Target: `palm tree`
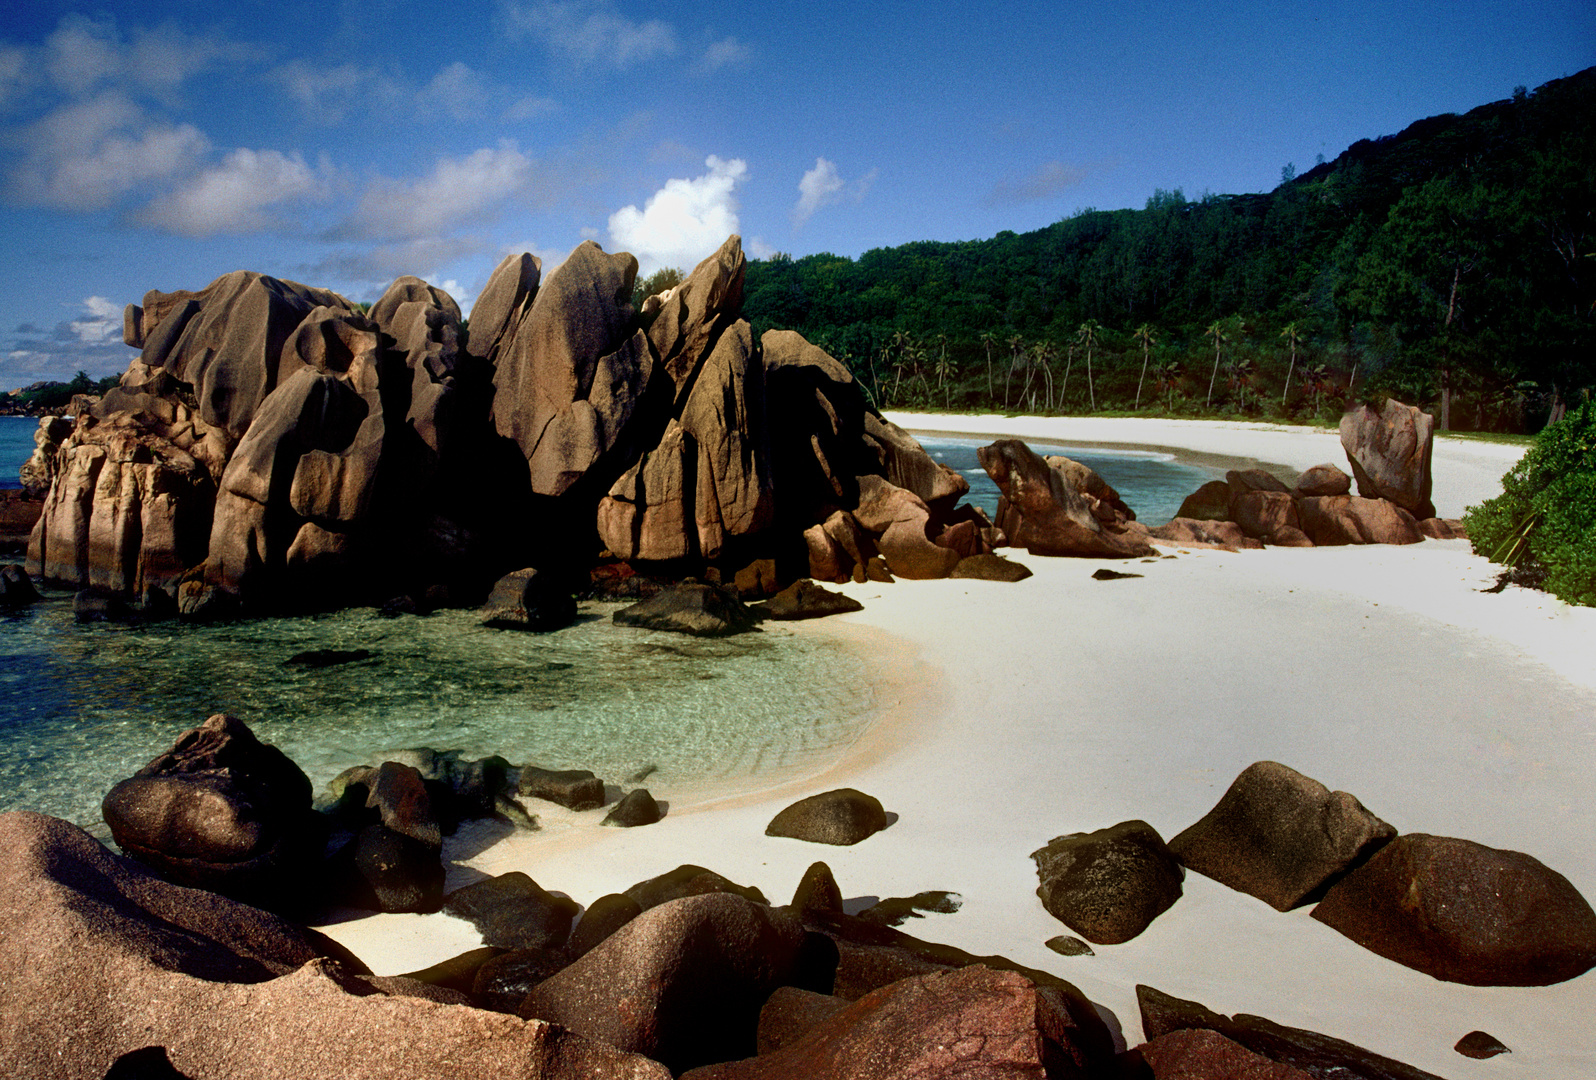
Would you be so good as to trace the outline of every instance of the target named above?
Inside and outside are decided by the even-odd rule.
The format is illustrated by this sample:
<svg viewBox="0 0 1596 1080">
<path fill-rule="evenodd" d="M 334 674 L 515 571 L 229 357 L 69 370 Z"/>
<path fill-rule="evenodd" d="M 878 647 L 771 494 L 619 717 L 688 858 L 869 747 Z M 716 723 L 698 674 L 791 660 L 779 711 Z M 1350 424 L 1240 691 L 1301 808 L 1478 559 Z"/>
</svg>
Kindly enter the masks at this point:
<svg viewBox="0 0 1596 1080">
<path fill-rule="evenodd" d="M 1053 407 L 1051 372 L 1051 363 L 1055 356 L 1055 349 L 1051 343 L 1044 341 L 1038 341 L 1033 347 L 1032 353 L 1035 363 L 1041 366 L 1044 376 L 1046 388 L 1046 411 L 1050 413 Z"/>
<path fill-rule="evenodd" d="M 1290 322 L 1281 332 L 1279 336 L 1287 340 L 1291 351 L 1291 357 L 1282 397 L 1282 403 L 1285 404 L 1289 391 L 1289 384 L 1296 360 L 1298 347 L 1300 343 L 1300 332 L 1296 322 Z"/>
<path fill-rule="evenodd" d="M 1320 410 L 1323 391 L 1333 388 L 1330 374 L 1324 363 L 1305 370 L 1304 380 L 1308 390 L 1314 394 L 1314 412 L 1317 419 Z"/>
<path fill-rule="evenodd" d="M 1135 408 L 1139 410 L 1139 402 L 1150 356 L 1150 347 L 1158 341 L 1154 330 L 1149 324 L 1144 323 L 1135 331 L 1133 336 L 1142 346 L 1144 354 L 1144 363 L 1139 380 Z"/>
<path fill-rule="evenodd" d="M 953 369 L 949 356 L 946 335 L 940 333 L 937 338 L 939 353 L 933 370 L 938 379 L 938 385 L 944 392 L 944 409 L 950 408 L 949 398 L 950 390 L 947 385 L 947 380 Z"/>
<path fill-rule="evenodd" d="M 1226 366 L 1230 384 L 1235 388 L 1240 406 L 1244 412 L 1247 408 L 1249 396 L 1252 391 L 1251 383 L 1256 371 L 1255 361 L 1247 356 L 1234 360 Z"/>
<path fill-rule="evenodd" d="M 1073 342 L 1068 345 L 1066 369 L 1060 392 L 1060 406 L 1063 407 L 1065 397 L 1067 394 L 1067 389 L 1068 379 L 1073 361 L 1073 355 L 1077 345 Z"/>
<path fill-rule="evenodd" d="M 1178 360 L 1172 359 L 1162 363 L 1155 371 L 1155 391 L 1167 390 L 1168 396 L 1167 408 L 1172 412 L 1173 406 L 1173 395 L 1182 375 L 1182 367 Z"/>
<path fill-rule="evenodd" d="M 1215 348 L 1215 359 L 1206 403 L 1204 407 L 1211 407 L 1212 394 L 1220 363 L 1222 346 L 1229 338 L 1222 321 L 1216 320 L 1204 333 L 1213 340 Z"/>
<path fill-rule="evenodd" d="M 1095 391 L 1093 385 L 1091 362 L 1092 353 L 1098 338 L 1100 326 L 1096 319 L 1089 319 L 1081 324 L 1078 334 L 1078 339 L 1084 344 L 1086 351 L 1090 407 L 1095 412 Z"/>
</svg>

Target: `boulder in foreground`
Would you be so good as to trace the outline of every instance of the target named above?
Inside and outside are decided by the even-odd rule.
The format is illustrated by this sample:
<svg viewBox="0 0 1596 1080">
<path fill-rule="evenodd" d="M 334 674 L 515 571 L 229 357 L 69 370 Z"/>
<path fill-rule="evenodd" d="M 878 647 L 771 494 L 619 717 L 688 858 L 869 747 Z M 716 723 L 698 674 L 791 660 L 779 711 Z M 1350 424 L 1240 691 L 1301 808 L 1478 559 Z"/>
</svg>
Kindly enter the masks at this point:
<svg viewBox="0 0 1596 1080">
<path fill-rule="evenodd" d="M 1525 853 L 1491 848 L 1466 840 L 1413 833 L 1396 839 L 1331 889 L 1311 915 L 1374 952 L 1442 980 L 1482 986 L 1542 986 L 1569 980 L 1596 966 L 1596 913 L 1568 880 Z"/>
<path fill-rule="evenodd" d="M 882 804 L 872 796 L 851 788 L 843 788 L 805 798 L 778 813 L 764 830 L 767 836 L 786 837 L 813 842 L 844 846 L 856 844 L 886 827 L 888 823 Z"/>
<path fill-rule="evenodd" d="M 667 1080 L 669 1073 L 657 1063 L 540 1023 L 449 1004 L 459 996 L 403 978 L 374 978 L 330 939 L 221 896 L 160 881 L 139 865 L 117 858 L 76 827 L 35 813 L 0 814 L 0 994 L 0 1076 L 103 1078 L 116 1062 L 152 1047 L 162 1048 L 171 1070 L 191 1080 L 259 1080 L 335 1076 L 351 1080 L 446 1077 L 452 1080 L 501 1080 L 505 1077 Z"/>
<path fill-rule="evenodd" d="M 1169 848 L 1187 867 L 1239 891 L 1252 895 L 1281 911 L 1292 909 L 1359 860 L 1395 836 L 1395 829 L 1366 810 L 1356 798 L 1344 792 L 1332 792 L 1318 782 L 1274 761 L 1259 761 L 1245 768 L 1210 812 L 1170 841 Z"/>
<path fill-rule="evenodd" d="M 1055 838 L 1033 854 L 1040 882 L 1037 892 L 1048 912 L 1094 944 L 1119 944 L 1137 936 L 1158 916 L 1182 896 L 1182 869 L 1154 829 L 1142 820 L 1131 820 L 1097 832 L 1069 834 Z"/>
</svg>

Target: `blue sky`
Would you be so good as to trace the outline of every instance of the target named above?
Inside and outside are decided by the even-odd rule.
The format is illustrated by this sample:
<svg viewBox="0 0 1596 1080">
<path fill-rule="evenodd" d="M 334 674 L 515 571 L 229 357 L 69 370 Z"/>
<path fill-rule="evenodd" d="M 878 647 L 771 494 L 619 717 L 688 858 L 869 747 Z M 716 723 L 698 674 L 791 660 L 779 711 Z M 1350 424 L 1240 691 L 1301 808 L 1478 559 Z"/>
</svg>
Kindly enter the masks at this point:
<svg viewBox="0 0 1596 1080">
<path fill-rule="evenodd" d="M 394 277 L 412 272 L 448 289 L 466 310 L 502 255 L 530 249 L 550 268 L 584 238 L 637 255 L 644 269 L 692 265 L 736 230 L 750 255 L 860 252 L 922 239 L 962 240 L 1042 227 L 1082 208 L 1140 207 L 1156 189 L 1227 193 L 1271 190 L 1288 162 L 1303 171 L 1359 139 L 1393 133 L 1422 116 L 1468 109 L 1596 64 L 1596 4 L 1558 0 L 1299 3 L 785 3 L 662 6 L 611 0 L 492 0 L 450 8 L 382 1 L 71 4 L 20 0 L 0 27 L 0 387 L 124 369 L 120 310 L 149 290 L 199 289 L 225 271 L 248 268 L 373 300 Z"/>
</svg>

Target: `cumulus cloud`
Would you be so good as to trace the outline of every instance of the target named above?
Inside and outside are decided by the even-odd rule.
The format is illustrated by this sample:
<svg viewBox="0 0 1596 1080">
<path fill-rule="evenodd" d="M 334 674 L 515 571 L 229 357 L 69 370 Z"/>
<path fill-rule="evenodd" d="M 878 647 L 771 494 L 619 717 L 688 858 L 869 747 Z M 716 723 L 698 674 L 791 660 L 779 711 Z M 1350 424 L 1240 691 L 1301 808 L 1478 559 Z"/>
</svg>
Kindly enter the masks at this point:
<svg viewBox="0 0 1596 1080">
<path fill-rule="evenodd" d="M 136 29 L 125 39 L 112 18 L 93 19 L 77 14 L 67 14 L 45 40 L 41 65 L 56 88 L 72 96 L 84 96 L 104 84 L 120 85 L 170 99 L 188 79 L 225 62 L 237 63 L 252 59 L 256 50 L 213 33 L 192 34 L 170 23 L 153 29 Z"/>
<path fill-rule="evenodd" d="M 442 68 L 418 95 L 427 113 L 439 108 L 454 120 L 465 122 L 479 118 L 485 111 L 489 103 L 489 92 L 481 77 L 463 62 L 455 61 Z"/>
<path fill-rule="evenodd" d="M 1081 183 L 1087 176 L 1089 171 L 1083 167 L 1052 160 L 1027 176 L 1002 180 L 995 185 L 988 197 L 988 202 L 995 204 L 1010 204 L 1043 200 L 1057 195 Z"/>
<path fill-rule="evenodd" d="M 635 22 L 619 14 L 607 0 L 549 0 L 527 3 L 516 0 L 501 0 L 500 9 L 501 21 L 511 36 L 540 40 L 549 51 L 577 65 L 600 65 L 623 69 L 654 58 L 676 54 L 678 48 L 676 33 L 669 24 L 657 19 Z"/>
<path fill-rule="evenodd" d="M 520 122 L 552 115 L 558 111 L 558 103 L 553 99 L 536 95 L 525 95 L 515 100 L 504 110 L 503 119 L 509 122 Z"/>
<path fill-rule="evenodd" d="M 106 208 L 130 191 L 192 171 L 209 149 L 209 140 L 191 124 L 174 125 L 154 120 L 124 95 L 109 91 L 56 109 L 26 129 L 27 151 L 10 178 L 10 196 L 21 204 L 74 211 L 92 211 Z"/>
<path fill-rule="evenodd" d="M 303 60 L 293 60 L 270 71 L 269 78 L 283 89 L 299 106 L 306 116 L 326 124 L 340 124 L 353 113 L 371 113 L 398 108 L 407 96 L 404 89 L 393 79 L 376 69 L 351 63 L 331 66 L 313 64 Z"/>
<path fill-rule="evenodd" d="M 286 155 L 276 150 L 237 149 L 228 155 L 221 164 L 205 169 L 174 191 L 157 198 L 138 215 L 139 222 L 184 236 L 202 237 L 220 234 L 260 232 L 283 224 L 269 209 L 285 202 L 326 199 L 331 194 L 332 167 L 325 159 L 313 168 L 297 153 Z"/>
<path fill-rule="evenodd" d="M 333 232 L 334 239 L 408 240 L 440 236 L 463 224 L 487 222 L 499 216 L 511 201 L 536 204 L 547 200 L 543 173 L 530 157 L 522 153 L 512 141 L 504 141 L 494 148 L 482 148 L 462 158 L 440 158 L 428 175 L 412 180 L 381 178 L 369 184 L 350 220 Z"/>
<path fill-rule="evenodd" d="M 666 266 L 690 268 L 714 251 L 739 227 L 738 205 L 733 192 L 747 177 L 747 164 L 741 159 L 724 160 L 711 154 L 705 161 L 706 174 L 692 179 L 672 179 L 647 200 L 642 211 L 632 204 L 609 216 L 609 234 L 617 248 L 632 252 L 638 259 L 644 274 Z"/>
<path fill-rule="evenodd" d="M 121 372 L 136 353 L 124 344 L 122 336 L 122 306 L 102 296 L 92 296 L 70 307 L 78 309 L 73 316 L 60 322 L 49 333 L 31 324 L 20 325 L 0 357 L 0 384 L 9 389 L 44 380 L 67 381 L 81 370 L 96 378 Z"/>
<path fill-rule="evenodd" d="M 876 179 L 877 170 L 873 169 L 849 185 L 843 180 L 833 162 L 822 157 L 817 157 L 815 166 L 805 172 L 798 183 L 799 197 L 791 212 L 794 228 L 800 227 L 820 208 L 846 198 L 856 202 L 861 201 Z"/>
</svg>

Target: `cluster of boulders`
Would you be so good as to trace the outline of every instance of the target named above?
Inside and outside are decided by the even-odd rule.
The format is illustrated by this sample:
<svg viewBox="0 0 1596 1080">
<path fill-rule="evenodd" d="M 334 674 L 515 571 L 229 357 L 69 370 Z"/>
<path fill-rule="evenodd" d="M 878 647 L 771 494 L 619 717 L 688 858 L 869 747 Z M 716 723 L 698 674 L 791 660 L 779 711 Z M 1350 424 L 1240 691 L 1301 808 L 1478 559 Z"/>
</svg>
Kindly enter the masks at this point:
<svg viewBox="0 0 1596 1080">
<path fill-rule="evenodd" d="M 1173 521 L 1150 531 L 1151 537 L 1186 544 L 1234 549 L 1273 546 L 1301 547 L 1358 544 L 1413 544 L 1426 538 L 1451 539 L 1466 536 L 1460 520 L 1437 518 L 1430 496 L 1433 418 L 1419 409 L 1387 399 L 1379 409 L 1363 404 L 1348 411 L 1340 422 L 1341 439 L 1353 475 L 1330 462 L 1307 469 L 1290 486 L 1268 471 L 1257 469 L 1228 471 L 1224 481 L 1210 481 L 1185 499 Z M 1351 494 L 1355 477 L 1359 494 Z"/>
<path fill-rule="evenodd" d="M 1280 763 L 1262 761 L 1244 769 L 1211 812 L 1166 843 L 1143 821 L 1130 821 L 1092 833 L 1060 836 L 1033 854 L 1041 883 L 1037 891 L 1048 911 L 1091 943 L 1112 944 L 1132 939 L 1181 896 L 1184 867 L 1285 911 L 1316 901 L 1312 916 L 1376 953 L 1443 980 L 1490 986 L 1542 986 L 1570 979 L 1596 966 L 1596 913 L 1566 878 L 1528 855 L 1452 838 L 1398 833 L 1348 793 L 1336 792 Z"/>
<path fill-rule="evenodd" d="M 745 259 L 735 235 L 678 286 L 632 309 L 636 259 L 583 243 L 544 281 L 535 256 L 511 256 L 498 266 L 465 323 L 452 297 L 414 277 L 401 278 L 367 311 L 334 293 L 243 271 L 222 276 L 200 292 L 150 293 L 125 313 L 125 341 L 141 351 L 117 385 L 70 423 L 47 419 L 27 480 L 47 493 L 28 547 L 29 570 L 52 583 L 120 596 L 136 611 L 201 618 L 362 602 L 417 607 L 480 602 L 503 573 L 530 566 L 570 591 L 585 587 L 596 561 L 620 561 L 666 577 L 726 580 L 762 560 L 770 568 L 755 575 L 767 594 L 820 566 L 822 579 L 879 569 L 904 578 L 946 576 L 965 554 L 991 554 L 991 523 L 954 507 L 969 485 L 871 408 L 845 367 L 795 333 L 772 330 L 757 341 L 740 315 Z"/>
</svg>

